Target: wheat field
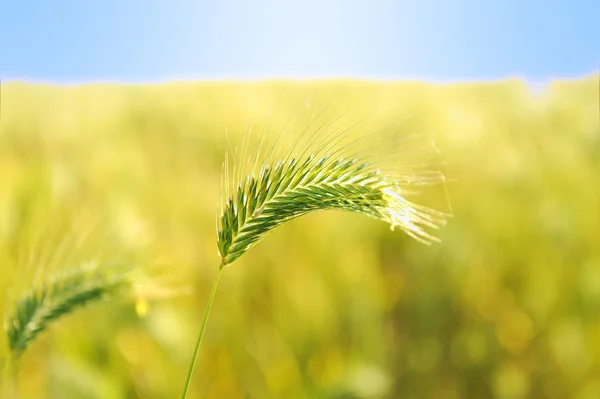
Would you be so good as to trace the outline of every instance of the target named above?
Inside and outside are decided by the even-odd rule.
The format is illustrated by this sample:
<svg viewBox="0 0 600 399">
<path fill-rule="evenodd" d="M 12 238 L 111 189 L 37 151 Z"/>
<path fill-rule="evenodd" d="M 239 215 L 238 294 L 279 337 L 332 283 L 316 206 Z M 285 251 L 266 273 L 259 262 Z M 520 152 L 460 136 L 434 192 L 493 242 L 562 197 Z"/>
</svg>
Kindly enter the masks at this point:
<svg viewBox="0 0 600 399">
<path fill-rule="evenodd" d="M 300 217 L 279 227 L 223 272 L 188 398 L 496 398 L 500 399 L 551 398 L 590 399 L 600 397 L 600 143 L 598 75 L 574 80 L 553 81 L 539 94 L 518 78 L 489 83 L 439 84 L 342 80 L 239 82 L 179 82 L 156 85 L 95 84 L 62 86 L 17 82 L 3 82 L 0 133 L 0 300 L 4 320 L 22 291 L 51 272 L 102 259 L 122 259 L 146 271 L 146 289 L 116 301 L 106 301 L 70 314 L 40 334 L 20 358 L 16 382 L 21 398 L 171 398 L 180 396 L 210 289 L 220 261 L 215 230 L 227 141 L 241 143 L 250 122 L 268 112 L 270 121 L 280 125 L 294 112 L 294 104 L 308 98 L 312 107 L 333 102 L 384 124 L 399 121 L 400 132 L 424 134 L 435 139 L 444 160 L 445 189 L 427 194 L 425 200 L 454 215 L 436 234 L 442 242 L 427 246 L 376 221 L 353 213 L 329 211 Z M 8 358 L 8 339 L 2 335 L 0 359 Z"/>
</svg>

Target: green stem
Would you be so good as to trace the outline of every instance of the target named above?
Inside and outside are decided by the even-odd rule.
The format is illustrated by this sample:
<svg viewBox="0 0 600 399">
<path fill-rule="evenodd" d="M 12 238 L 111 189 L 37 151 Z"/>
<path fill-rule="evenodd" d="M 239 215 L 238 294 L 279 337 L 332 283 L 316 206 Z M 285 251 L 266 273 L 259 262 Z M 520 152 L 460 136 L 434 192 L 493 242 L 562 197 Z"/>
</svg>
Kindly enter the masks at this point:
<svg viewBox="0 0 600 399">
<path fill-rule="evenodd" d="M 181 399 L 186 399 L 188 392 L 191 380 L 195 367 L 196 359 L 197 359 L 201 343 L 207 323 L 210 312 L 217 288 L 220 276 L 224 268 L 223 262 L 221 263 L 214 281 L 207 306 L 204 318 L 197 340 L 192 361 L 190 365 L 183 394 Z"/>
<path fill-rule="evenodd" d="M 8 394 L 12 394 L 13 386 L 12 388 L 13 366 L 13 357 L 10 353 L 5 362 L 2 378 L 0 385 L 1 389 L 0 390 L 2 397 L 9 397 Z"/>
</svg>

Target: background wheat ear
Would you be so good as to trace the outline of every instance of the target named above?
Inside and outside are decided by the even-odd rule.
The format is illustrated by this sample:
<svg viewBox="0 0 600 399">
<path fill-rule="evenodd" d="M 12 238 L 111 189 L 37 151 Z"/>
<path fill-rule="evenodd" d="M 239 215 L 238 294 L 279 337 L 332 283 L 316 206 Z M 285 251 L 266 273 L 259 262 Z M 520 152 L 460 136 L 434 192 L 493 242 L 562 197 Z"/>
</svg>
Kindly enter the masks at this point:
<svg viewBox="0 0 600 399">
<path fill-rule="evenodd" d="M 131 283 L 131 268 L 127 266 L 87 263 L 71 270 L 62 271 L 53 275 L 48 276 L 19 297 L 15 304 L 12 312 L 4 319 L 4 326 L 13 360 L 17 360 L 21 355 L 41 333 L 48 329 L 50 323 L 94 302 L 114 297 Z"/>
</svg>

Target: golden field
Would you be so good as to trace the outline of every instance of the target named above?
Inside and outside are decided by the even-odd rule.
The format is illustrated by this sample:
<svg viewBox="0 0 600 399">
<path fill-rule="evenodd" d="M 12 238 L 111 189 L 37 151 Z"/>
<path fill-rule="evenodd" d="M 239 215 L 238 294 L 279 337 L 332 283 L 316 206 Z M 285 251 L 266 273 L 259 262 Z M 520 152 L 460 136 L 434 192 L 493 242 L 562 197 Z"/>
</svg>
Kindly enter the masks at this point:
<svg viewBox="0 0 600 399">
<path fill-rule="evenodd" d="M 600 119 L 598 76 L 551 82 L 541 93 L 533 93 L 522 80 L 440 85 L 412 82 L 340 81 L 186 82 L 152 85 L 88 84 L 74 87 L 15 82 L 3 83 L 0 134 L 0 302 L 5 317 L 16 297 L 45 273 L 101 258 L 123 258 L 147 271 L 156 287 L 149 296 L 96 304 L 58 320 L 32 344 L 19 362 L 17 382 L 21 398 L 177 398 L 180 394 L 218 263 L 215 226 L 227 132 L 231 141 L 240 143 L 249 121 L 268 111 L 280 125 L 293 111 L 293 104 L 308 96 L 316 107 L 332 101 L 383 123 L 403 120 L 399 129 L 435 137 L 446 163 L 447 195 L 454 215 L 438 234 L 442 243 L 426 246 L 380 222 L 345 212 L 324 212 L 296 219 L 277 229 L 226 271 L 222 276 L 193 379 L 189 398 L 484 398 L 558 398 L 591 399 L 600 397 Z M 0 357 L 6 358 L 8 350 L 3 336 Z M 447 199 L 429 198 L 443 207 Z"/>
</svg>

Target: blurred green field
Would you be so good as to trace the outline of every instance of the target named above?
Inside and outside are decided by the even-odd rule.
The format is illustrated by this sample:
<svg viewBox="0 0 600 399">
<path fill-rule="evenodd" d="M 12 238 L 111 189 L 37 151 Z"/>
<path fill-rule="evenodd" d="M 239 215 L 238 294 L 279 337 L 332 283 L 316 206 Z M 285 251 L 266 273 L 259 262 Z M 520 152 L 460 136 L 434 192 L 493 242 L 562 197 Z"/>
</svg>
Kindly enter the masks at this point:
<svg viewBox="0 0 600 399">
<path fill-rule="evenodd" d="M 0 308 L 6 311 L 12 299 L 43 270 L 73 266 L 97 256 L 122 256 L 160 275 L 155 280 L 179 295 L 150 299 L 145 316 L 139 318 L 132 300 L 99 304 L 72 314 L 43 334 L 24 354 L 19 371 L 20 398 L 179 398 L 218 261 L 215 229 L 226 129 L 232 141 L 240 141 L 249 120 L 263 114 L 266 105 L 280 119 L 291 115 L 293 101 L 311 94 L 314 105 L 335 102 L 386 123 L 411 115 L 401 129 L 436 137 L 447 163 L 448 193 L 454 216 L 439 234 L 442 243 L 427 247 L 380 222 L 349 213 L 329 212 L 304 217 L 283 225 L 223 273 L 193 381 L 190 398 L 496 398 L 501 399 L 546 398 L 599 399 L 600 395 L 600 136 L 597 75 L 577 80 L 554 82 L 535 95 L 523 81 L 442 85 L 408 82 L 323 81 L 319 82 L 221 82 L 177 83 L 149 86 L 94 84 L 79 86 L 55 86 L 15 82 L 3 83 L 0 134 Z M 0 357 L 7 357 L 6 341 L 3 336 Z"/>
</svg>

